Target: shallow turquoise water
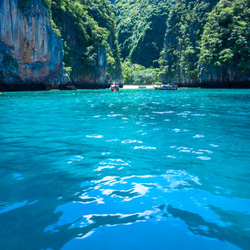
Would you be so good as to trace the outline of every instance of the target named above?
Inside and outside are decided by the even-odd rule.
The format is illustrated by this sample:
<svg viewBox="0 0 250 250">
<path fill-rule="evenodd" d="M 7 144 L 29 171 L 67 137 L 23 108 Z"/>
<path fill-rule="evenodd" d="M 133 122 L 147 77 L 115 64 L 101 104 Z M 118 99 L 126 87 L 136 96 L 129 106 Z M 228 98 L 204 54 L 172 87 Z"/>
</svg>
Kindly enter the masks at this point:
<svg viewBox="0 0 250 250">
<path fill-rule="evenodd" d="M 0 98 L 0 249 L 107 249 L 111 250 L 124 249 L 250 249 L 250 149 L 250 90 L 218 90 L 184 89 L 177 91 L 157 91 L 146 89 L 144 90 L 124 90 L 114 93 L 109 90 L 83 90 L 79 91 L 3 93 Z"/>
</svg>

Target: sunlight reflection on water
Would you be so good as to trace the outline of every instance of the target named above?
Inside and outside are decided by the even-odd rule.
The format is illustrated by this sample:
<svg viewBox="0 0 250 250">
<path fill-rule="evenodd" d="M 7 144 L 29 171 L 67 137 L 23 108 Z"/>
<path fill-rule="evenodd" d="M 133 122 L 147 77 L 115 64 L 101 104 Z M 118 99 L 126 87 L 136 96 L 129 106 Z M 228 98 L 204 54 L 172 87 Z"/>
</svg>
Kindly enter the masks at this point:
<svg viewBox="0 0 250 250">
<path fill-rule="evenodd" d="M 1 237 L 0 244 L 5 249 L 35 249 L 167 249 L 201 249 L 248 249 L 250 234 L 249 156 L 250 140 L 249 122 L 250 94 L 249 90 L 210 90 L 192 89 L 169 92 L 161 92 L 147 90 L 122 90 L 118 93 L 102 90 L 63 91 L 59 92 L 3 93 L 0 99 L 0 171 L 2 178 L 0 185 L 1 194 L 0 207 Z M 13 240 L 9 241 L 7 235 L 12 235 Z"/>
</svg>

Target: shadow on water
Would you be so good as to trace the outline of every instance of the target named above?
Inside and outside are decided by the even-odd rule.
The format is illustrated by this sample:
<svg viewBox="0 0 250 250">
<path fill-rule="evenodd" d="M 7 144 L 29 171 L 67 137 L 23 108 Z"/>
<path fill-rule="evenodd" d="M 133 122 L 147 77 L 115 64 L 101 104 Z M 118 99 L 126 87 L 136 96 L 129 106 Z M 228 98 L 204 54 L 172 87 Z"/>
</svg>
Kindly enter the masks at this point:
<svg viewBox="0 0 250 250">
<path fill-rule="evenodd" d="M 194 213 L 178 209 L 173 207 L 170 204 L 167 208 L 167 211 L 175 218 L 179 218 L 185 222 L 189 229 L 193 234 L 217 239 L 221 241 L 227 241 L 233 244 L 238 246 L 243 249 L 249 249 L 250 239 L 250 233 L 249 229 L 250 223 L 249 224 L 250 219 L 250 215 L 248 214 L 232 211 L 228 212 L 216 207 L 211 207 L 221 218 L 224 221 L 229 225 L 227 226 L 220 226 L 215 223 L 208 222 L 203 218 L 199 215 Z M 238 222 L 236 225 L 235 220 L 239 221 L 238 220 L 239 218 L 243 218 L 247 225 L 242 225 L 242 227 L 239 227 Z"/>
<path fill-rule="evenodd" d="M 20 250 L 25 249 L 61 249 L 66 243 L 75 238 L 83 238 L 94 230 L 103 226 L 112 226 L 134 224 L 132 223 L 154 220 L 156 215 L 138 214 L 123 216 L 118 214 L 110 215 L 93 215 L 88 218 L 88 223 L 83 223 L 83 218 L 78 219 L 72 223 L 66 224 L 53 228 L 47 226 L 56 222 L 63 213 L 53 213 L 55 210 L 55 204 L 51 204 L 47 201 L 40 201 L 35 204 L 16 209 L 7 213 L 0 215 L 1 225 L 1 243 L 2 249 L 15 249 L 18 244 Z M 216 207 L 210 207 L 228 224 L 221 226 L 215 223 L 208 222 L 198 214 L 179 209 L 169 205 L 163 204 L 157 207 L 161 215 L 161 221 L 165 221 L 165 223 L 173 223 L 173 220 L 180 219 L 185 223 L 192 234 L 215 239 L 224 242 L 229 242 L 243 249 L 249 249 L 249 241 L 250 237 L 249 228 L 250 215 L 232 211 L 228 212 Z M 239 226 L 234 223 L 239 219 L 244 219 L 246 225 Z M 10 235 L 20 235 L 16 237 L 9 238 Z M 37 208 L 35 213 L 34 206 Z"/>
<path fill-rule="evenodd" d="M 64 230 L 59 233 L 52 234 L 48 232 L 44 232 L 49 225 L 56 223 L 59 219 L 62 213 L 55 213 L 57 206 L 72 199 L 72 193 L 79 191 L 79 183 L 83 181 L 87 181 L 90 179 L 84 177 L 77 179 L 76 176 L 73 177 L 64 173 L 34 175 L 34 173 L 22 180 L 22 175 L 13 174 L 13 171 L 10 176 L 14 176 L 15 181 L 11 181 L 1 182 L 0 187 L 0 194 L 1 198 L 0 209 L 0 243 L 1 249 L 33 249 L 48 249 L 46 248 L 60 249 L 73 235 L 67 236 Z M 61 200 L 62 195 L 63 199 Z"/>
</svg>

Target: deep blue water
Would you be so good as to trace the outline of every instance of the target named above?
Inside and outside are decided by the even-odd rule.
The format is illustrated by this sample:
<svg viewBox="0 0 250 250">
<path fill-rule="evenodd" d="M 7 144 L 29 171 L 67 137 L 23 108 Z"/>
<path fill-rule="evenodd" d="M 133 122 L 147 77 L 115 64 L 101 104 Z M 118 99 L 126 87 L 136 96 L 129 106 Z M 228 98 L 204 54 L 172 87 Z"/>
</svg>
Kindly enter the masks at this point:
<svg viewBox="0 0 250 250">
<path fill-rule="evenodd" d="M 40 249 L 107 249 L 111 250 L 124 249 L 192 249 L 192 250 L 250 249 L 250 90 L 220 90 L 182 89 L 178 91 L 124 90 L 115 93 L 108 90 L 95 90 L 3 93 L 0 98 L 0 249 L 29 249 L 33 250 Z"/>
</svg>

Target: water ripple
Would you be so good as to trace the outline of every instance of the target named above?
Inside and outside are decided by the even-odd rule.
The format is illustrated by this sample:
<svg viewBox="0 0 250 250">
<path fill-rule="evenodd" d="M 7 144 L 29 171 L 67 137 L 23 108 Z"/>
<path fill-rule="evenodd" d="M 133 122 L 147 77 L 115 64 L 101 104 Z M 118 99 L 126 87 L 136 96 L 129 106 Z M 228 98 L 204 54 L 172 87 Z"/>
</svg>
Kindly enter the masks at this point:
<svg viewBox="0 0 250 250">
<path fill-rule="evenodd" d="M 134 149 L 147 149 L 154 150 L 157 148 L 155 147 L 140 146 L 135 146 Z"/>
<path fill-rule="evenodd" d="M 3 93 L 0 97 L 0 170 L 1 177 L 0 188 L 1 192 L 0 217 L 2 228 L 1 249 L 8 249 L 50 249 L 163 249 L 167 247 L 171 249 L 249 249 L 250 210 L 249 157 L 250 139 L 249 90 L 233 90 L 183 89 L 179 91 L 129 90 L 123 89 L 114 95 L 110 90 L 81 90 L 75 91 Z"/>
<path fill-rule="evenodd" d="M 88 135 L 85 137 L 92 138 L 103 138 L 103 135 L 100 135 L 94 134 L 92 135 Z"/>
</svg>

